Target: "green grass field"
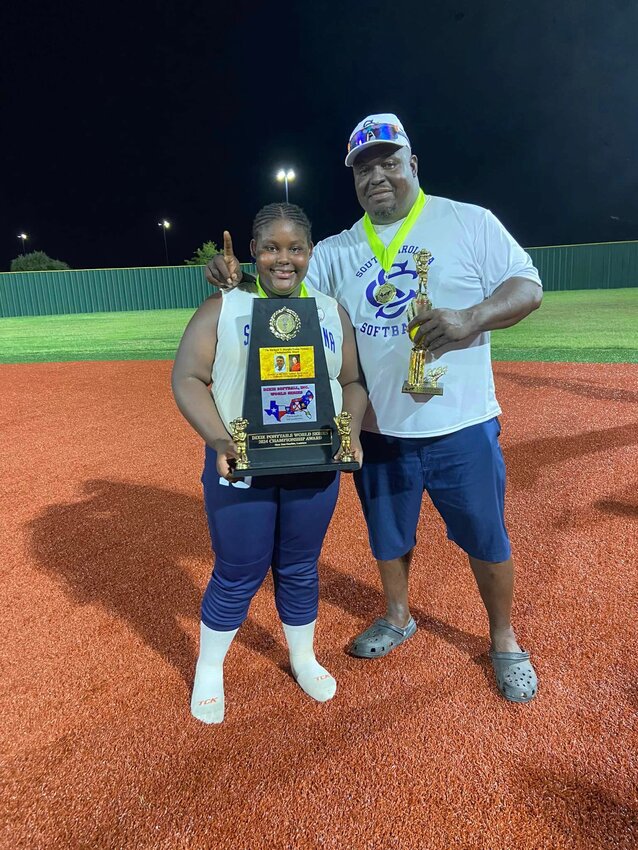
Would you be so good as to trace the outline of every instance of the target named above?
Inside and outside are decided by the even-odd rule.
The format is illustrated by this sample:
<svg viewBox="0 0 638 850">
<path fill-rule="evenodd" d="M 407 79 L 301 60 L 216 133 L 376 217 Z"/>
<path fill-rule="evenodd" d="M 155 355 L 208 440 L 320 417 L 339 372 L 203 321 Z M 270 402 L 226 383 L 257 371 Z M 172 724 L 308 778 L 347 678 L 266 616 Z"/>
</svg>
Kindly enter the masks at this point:
<svg viewBox="0 0 638 850">
<path fill-rule="evenodd" d="M 610 290 L 590 290 L 546 293 L 541 308 L 515 327 L 492 333 L 492 347 L 494 360 L 528 360 L 594 362 L 638 362 L 638 288 Z M 0 319 L 0 363 L 53 362 L 93 360 L 172 359 L 184 328 L 194 310 L 183 309 Z"/>
<path fill-rule="evenodd" d="M 492 333 L 492 351 L 494 360 L 532 360 L 588 362 L 638 362 L 638 288 L 604 290 L 585 290 L 545 293 L 541 307 L 522 322 L 511 328 Z"/>
</svg>

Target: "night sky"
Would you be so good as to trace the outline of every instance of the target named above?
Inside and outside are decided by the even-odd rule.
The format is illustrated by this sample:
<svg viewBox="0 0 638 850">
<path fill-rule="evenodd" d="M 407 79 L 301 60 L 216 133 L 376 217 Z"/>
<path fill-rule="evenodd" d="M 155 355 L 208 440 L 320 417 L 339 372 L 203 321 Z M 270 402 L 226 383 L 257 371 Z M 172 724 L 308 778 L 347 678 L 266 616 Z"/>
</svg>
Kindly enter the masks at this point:
<svg viewBox="0 0 638 850">
<path fill-rule="evenodd" d="M 402 119 L 419 160 L 422 187 L 428 192 L 490 207 L 524 246 L 638 239 L 638 4 L 629 0 L 491 0 L 359 2 L 225 2 L 31 3 L 14 1 L 2 12 L 0 54 L 3 82 L 3 162 L 0 190 L 0 269 L 21 251 L 18 232 L 29 233 L 28 249 L 41 249 L 77 268 L 164 264 L 161 217 L 172 221 L 168 237 L 171 263 L 182 263 L 205 239 L 220 242 L 224 227 L 231 230 L 240 259 L 249 260 L 250 223 L 261 205 L 284 197 L 273 175 L 282 164 L 295 168 L 299 178 L 290 188 L 290 200 L 303 206 L 313 222 L 314 241 L 350 226 L 360 214 L 349 171 L 342 162 L 353 125 L 370 112 L 393 111 Z"/>
</svg>

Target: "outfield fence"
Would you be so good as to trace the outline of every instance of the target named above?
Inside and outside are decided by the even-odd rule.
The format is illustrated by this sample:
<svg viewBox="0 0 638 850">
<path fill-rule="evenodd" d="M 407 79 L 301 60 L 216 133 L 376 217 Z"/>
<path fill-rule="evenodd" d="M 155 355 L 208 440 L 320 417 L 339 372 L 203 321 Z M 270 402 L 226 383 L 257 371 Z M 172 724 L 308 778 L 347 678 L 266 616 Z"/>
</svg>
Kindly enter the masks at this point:
<svg viewBox="0 0 638 850">
<path fill-rule="evenodd" d="M 0 317 L 9 317 L 184 308 L 195 308 L 213 291 L 205 279 L 203 266 L 160 267 L 0 273 Z M 546 291 L 634 287 L 638 285 L 638 241 L 541 247 L 527 249 L 538 268 Z M 241 264 L 246 271 L 254 271 L 253 264 Z"/>
<path fill-rule="evenodd" d="M 0 317 L 9 317 L 187 308 L 195 308 L 214 291 L 205 279 L 203 266 L 183 266 L 179 266 L 0 273 Z M 254 270 L 254 264 L 241 264 L 247 272 Z"/>
<path fill-rule="evenodd" d="M 545 291 L 627 288 L 638 286 L 638 241 L 539 247 L 527 249 L 539 271 Z"/>
</svg>

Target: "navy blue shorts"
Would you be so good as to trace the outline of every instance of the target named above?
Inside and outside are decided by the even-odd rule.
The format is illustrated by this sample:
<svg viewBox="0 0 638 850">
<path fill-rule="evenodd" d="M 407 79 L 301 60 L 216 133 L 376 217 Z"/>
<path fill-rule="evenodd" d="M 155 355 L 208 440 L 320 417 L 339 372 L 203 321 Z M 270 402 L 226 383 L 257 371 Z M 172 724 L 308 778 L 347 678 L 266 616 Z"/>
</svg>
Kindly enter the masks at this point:
<svg viewBox="0 0 638 850">
<path fill-rule="evenodd" d="M 496 417 L 488 421 L 446 435 L 426 438 L 402 438 L 362 432 L 361 439 L 364 455 L 364 466 L 354 476 L 367 525 L 372 553 L 377 560 L 392 560 L 409 552 L 416 545 L 416 532 L 424 489 L 447 525 L 447 537 L 472 557 L 494 563 L 505 561 L 510 557 L 511 548 L 504 520 L 505 466 L 499 443 L 500 425 Z"/>
</svg>

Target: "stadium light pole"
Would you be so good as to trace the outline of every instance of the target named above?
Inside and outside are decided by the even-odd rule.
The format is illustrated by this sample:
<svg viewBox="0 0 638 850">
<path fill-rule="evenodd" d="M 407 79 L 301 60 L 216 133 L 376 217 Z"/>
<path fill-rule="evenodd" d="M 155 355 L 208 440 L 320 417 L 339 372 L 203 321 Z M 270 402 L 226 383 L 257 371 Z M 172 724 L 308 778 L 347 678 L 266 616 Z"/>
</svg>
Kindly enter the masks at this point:
<svg viewBox="0 0 638 850">
<path fill-rule="evenodd" d="M 24 255 L 25 251 L 25 245 L 27 238 L 28 240 L 28 235 L 25 233 L 21 233 L 17 235 L 19 236 L 18 237 L 22 242 L 22 252 Z"/>
<path fill-rule="evenodd" d="M 167 244 L 167 239 L 166 232 L 171 226 L 169 221 L 163 219 L 162 221 L 158 222 L 158 226 L 162 228 L 165 251 L 166 264 L 169 265 L 169 258 Z"/>
<path fill-rule="evenodd" d="M 286 203 L 288 203 L 289 197 L 289 192 L 288 187 L 289 181 L 291 182 L 296 178 L 295 172 L 291 169 L 280 169 L 276 175 L 276 179 L 280 182 L 284 181 L 285 185 L 285 195 Z"/>
</svg>

